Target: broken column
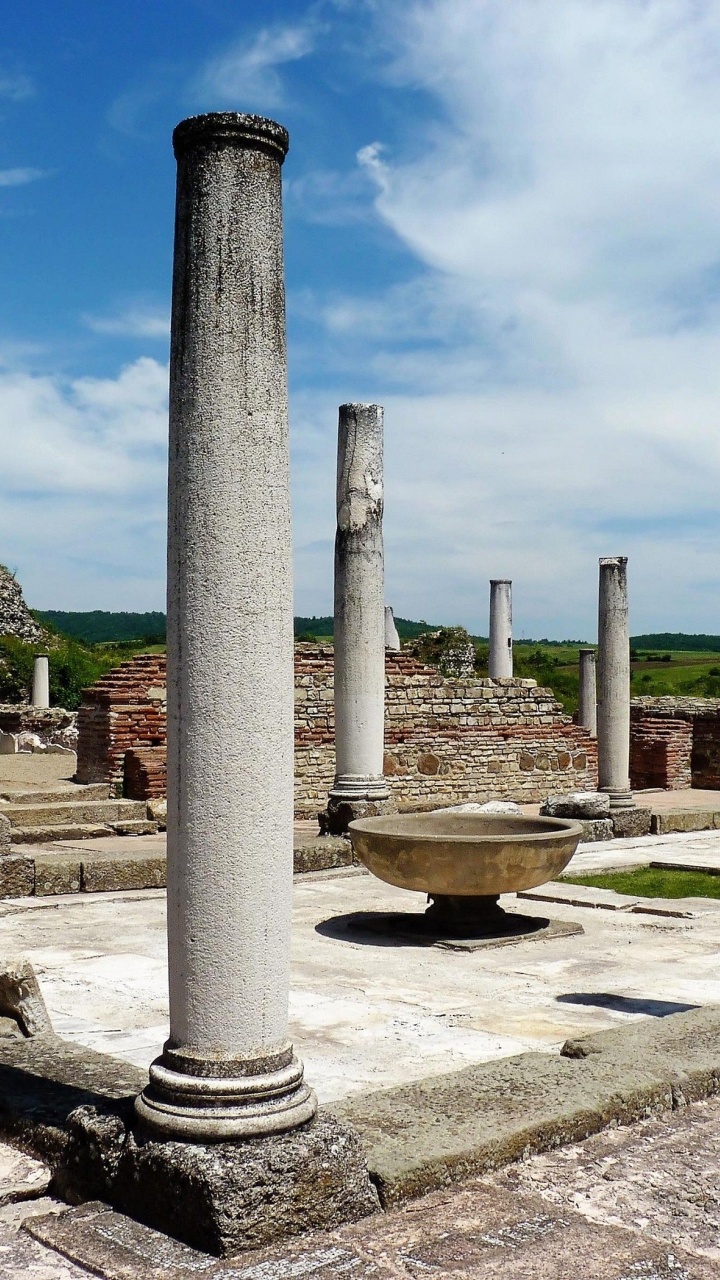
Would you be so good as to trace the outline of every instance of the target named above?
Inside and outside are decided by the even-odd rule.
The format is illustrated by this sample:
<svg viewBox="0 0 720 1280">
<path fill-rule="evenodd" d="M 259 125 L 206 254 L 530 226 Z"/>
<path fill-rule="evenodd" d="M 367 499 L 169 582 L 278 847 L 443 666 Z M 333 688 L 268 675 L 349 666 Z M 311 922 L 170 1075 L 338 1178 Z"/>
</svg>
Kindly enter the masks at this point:
<svg viewBox="0 0 720 1280">
<path fill-rule="evenodd" d="M 329 831 L 343 832 L 351 819 L 388 811 L 389 789 L 383 774 L 385 673 L 384 561 L 382 528 L 383 506 L 383 407 L 370 404 L 345 404 L 339 410 L 337 481 L 337 524 L 334 567 L 334 682 L 336 773 L 326 812 L 321 818 L 321 825 Z"/>
<path fill-rule="evenodd" d="M 34 661 L 32 683 L 31 704 L 38 708 L 49 708 L 50 704 L 49 681 L 49 655 L 36 655 Z"/>
<path fill-rule="evenodd" d="M 586 728 L 593 737 L 597 737 L 597 693 L 596 670 L 596 651 L 592 648 L 581 648 L 579 652 L 579 691 L 578 724 Z"/>
<path fill-rule="evenodd" d="M 401 649 L 401 644 L 394 617 L 393 609 L 389 606 L 385 606 L 385 649 L 394 652 L 399 652 Z"/>
<path fill-rule="evenodd" d="M 488 673 L 491 678 L 513 677 L 512 628 L 512 580 L 490 580 L 489 658 L 488 663 Z"/>
<path fill-rule="evenodd" d="M 634 802 L 630 788 L 629 768 L 630 746 L 630 666 L 627 573 L 627 557 L 606 557 L 599 560 L 598 686 L 597 695 L 597 723 L 599 790 L 609 793 L 611 809 L 634 808 Z"/>
<path fill-rule="evenodd" d="M 311 1119 L 317 1106 L 288 1036 L 289 955 L 293 832 L 293 617 L 281 194 L 281 167 L 289 144 L 286 130 L 269 119 L 219 112 L 184 120 L 172 136 L 178 167 L 171 345 L 168 562 L 168 919 L 170 1035 L 135 1106 L 144 1124 L 163 1137 L 202 1143 L 289 1130 Z"/>
</svg>

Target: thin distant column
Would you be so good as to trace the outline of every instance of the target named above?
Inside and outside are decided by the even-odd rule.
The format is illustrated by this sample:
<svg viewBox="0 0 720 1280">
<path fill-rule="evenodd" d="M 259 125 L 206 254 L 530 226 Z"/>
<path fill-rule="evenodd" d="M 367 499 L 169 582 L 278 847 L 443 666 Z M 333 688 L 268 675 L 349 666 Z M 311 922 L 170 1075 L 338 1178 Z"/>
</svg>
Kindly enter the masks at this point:
<svg viewBox="0 0 720 1280">
<path fill-rule="evenodd" d="M 37 655 L 34 660 L 31 701 L 33 706 L 39 708 L 48 708 L 50 704 L 49 681 L 49 655 Z"/>
<path fill-rule="evenodd" d="M 609 792 L 611 808 L 621 809 L 635 807 L 630 788 L 629 768 L 630 748 L 630 662 L 627 575 L 627 557 L 606 557 L 599 560 L 598 686 L 597 705 L 597 721 L 599 790 Z"/>
<path fill-rule="evenodd" d="M 170 1036 L 135 1107 L 145 1124 L 169 1138 L 205 1142 L 285 1131 L 310 1120 L 317 1107 L 288 1035 L 289 960 L 293 855 L 293 616 L 281 191 L 281 166 L 289 144 L 286 130 L 269 119 L 227 112 L 183 120 L 172 137 L 178 166 L 171 345 L 168 549 L 168 920 Z"/>
<path fill-rule="evenodd" d="M 340 815 L 340 827 L 353 817 L 377 811 L 374 806 L 388 800 L 389 792 L 383 773 L 385 672 L 384 562 L 382 529 L 383 507 L 383 407 L 371 404 L 345 404 L 339 408 L 337 483 L 337 522 L 334 569 L 334 679 L 336 774 L 327 813 Z"/>
<path fill-rule="evenodd" d="M 513 677 L 512 626 L 512 580 L 490 580 L 489 658 L 488 663 L 489 676 L 493 678 Z"/>
<path fill-rule="evenodd" d="M 597 692 L 596 669 L 596 651 L 592 648 L 584 648 L 579 650 L 579 691 L 578 724 L 588 730 L 593 737 L 597 737 Z"/>
<path fill-rule="evenodd" d="M 395 621 L 392 607 L 385 605 L 385 648 L 392 652 L 397 652 L 401 650 L 400 640 Z"/>
</svg>

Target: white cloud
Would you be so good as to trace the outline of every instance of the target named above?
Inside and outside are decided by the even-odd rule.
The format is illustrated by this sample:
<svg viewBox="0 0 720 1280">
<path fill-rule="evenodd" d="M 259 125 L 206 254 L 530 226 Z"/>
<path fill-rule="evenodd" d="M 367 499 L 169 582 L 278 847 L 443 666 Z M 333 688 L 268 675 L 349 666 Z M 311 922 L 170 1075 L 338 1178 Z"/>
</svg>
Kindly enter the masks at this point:
<svg viewBox="0 0 720 1280">
<path fill-rule="evenodd" d="M 87 328 L 97 333 L 115 336 L 159 339 L 168 340 L 170 327 L 170 317 L 168 309 L 156 305 L 139 302 L 125 307 L 112 314 L 104 316 L 84 315 L 82 319 Z"/>
<path fill-rule="evenodd" d="M 202 68 L 195 85 L 195 96 L 212 97 L 215 105 L 227 105 L 248 110 L 276 108 L 285 104 L 286 96 L 284 82 L 278 68 L 304 58 L 313 51 L 321 28 L 311 14 L 303 21 L 295 24 L 275 25 L 263 28 L 250 39 L 243 39 L 221 55 L 212 59 Z"/>
<path fill-rule="evenodd" d="M 17 167 L 3 170 L 0 170 L 0 187 L 14 187 L 26 185 L 47 176 L 47 171 L 36 168 L 28 167 Z"/>
<path fill-rule="evenodd" d="M 115 608 L 156 608 L 163 598 L 167 420 L 167 368 L 146 356 L 123 368 L 115 378 L 80 378 L 72 380 L 8 369 L 0 372 L 0 448 L 4 460 L 0 485 L 0 541 L 6 561 L 15 564 L 29 601 L 38 607 Z"/>
<path fill-rule="evenodd" d="M 363 385 L 350 387 L 339 398 L 383 399 L 386 405 L 388 578 L 391 602 L 403 616 L 432 615 L 486 627 L 486 578 L 506 574 L 516 579 L 518 626 L 552 635 L 592 630 L 598 554 L 630 553 L 636 628 L 717 629 L 720 449 L 720 8 L 716 0 L 594 0 L 425 0 L 377 10 L 391 59 L 386 81 L 425 96 L 425 105 L 411 114 L 406 136 L 362 147 L 357 161 L 377 184 L 376 211 L 419 262 L 416 281 L 377 294 L 319 299 L 315 316 L 338 343 L 354 341 Z"/>
</svg>

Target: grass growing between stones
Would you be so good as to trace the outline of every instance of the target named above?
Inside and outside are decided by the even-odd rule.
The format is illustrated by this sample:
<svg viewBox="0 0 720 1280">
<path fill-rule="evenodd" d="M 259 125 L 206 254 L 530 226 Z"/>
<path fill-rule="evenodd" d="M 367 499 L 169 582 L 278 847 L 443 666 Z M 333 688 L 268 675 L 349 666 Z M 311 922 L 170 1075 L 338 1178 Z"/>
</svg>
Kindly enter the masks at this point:
<svg viewBox="0 0 720 1280">
<path fill-rule="evenodd" d="M 720 898 L 720 876 L 709 873 L 658 869 L 646 867 L 627 871 L 602 873 L 573 877 L 563 877 L 563 881 L 573 884 L 612 890 L 622 894 L 647 897 L 668 899 L 688 897 Z"/>
</svg>

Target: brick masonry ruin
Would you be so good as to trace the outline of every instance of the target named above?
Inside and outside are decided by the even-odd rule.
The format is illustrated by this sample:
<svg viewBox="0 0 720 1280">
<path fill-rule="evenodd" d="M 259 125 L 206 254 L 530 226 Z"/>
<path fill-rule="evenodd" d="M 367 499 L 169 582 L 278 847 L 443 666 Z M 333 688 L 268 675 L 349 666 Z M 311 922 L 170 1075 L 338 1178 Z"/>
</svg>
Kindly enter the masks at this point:
<svg viewBox="0 0 720 1280">
<path fill-rule="evenodd" d="M 386 658 L 386 704 L 385 771 L 400 809 L 418 809 L 505 797 L 527 802 L 541 800 L 550 792 L 593 789 L 597 781 L 596 744 L 587 731 L 573 724 L 549 689 L 539 688 L 533 680 L 448 679 L 409 655 L 394 652 Z M 165 705 L 165 668 L 163 656 L 144 655 L 122 664 L 86 693 L 79 714 L 78 780 L 85 782 L 108 781 L 113 789 L 139 799 L 156 797 L 164 783 Z M 311 819 L 323 807 L 334 778 L 333 648 L 301 643 L 295 651 L 295 815 Z"/>
<path fill-rule="evenodd" d="M 689 788 L 720 789 L 720 699 L 680 697 L 642 697 L 633 699 L 631 706 L 631 786 L 637 790 L 657 787 L 670 790 L 680 790 Z"/>
<path fill-rule="evenodd" d="M 82 783 L 109 782 L 111 793 L 123 794 L 125 758 L 127 752 L 144 748 L 164 747 L 166 742 L 166 663 L 164 654 L 156 655 L 145 654 L 128 661 L 115 668 L 84 693 L 78 716 L 78 748 L 77 781 Z M 150 798 L 145 796 L 133 796 L 139 799 Z"/>
</svg>

